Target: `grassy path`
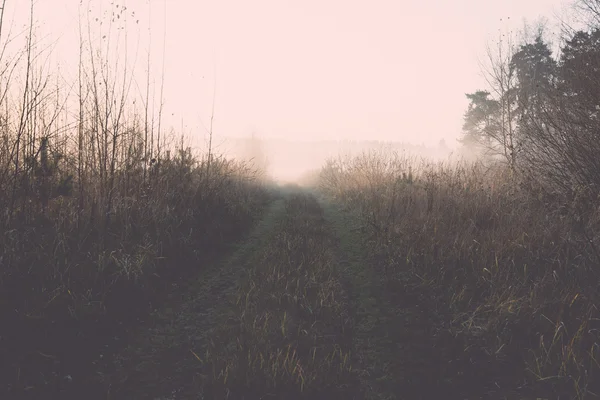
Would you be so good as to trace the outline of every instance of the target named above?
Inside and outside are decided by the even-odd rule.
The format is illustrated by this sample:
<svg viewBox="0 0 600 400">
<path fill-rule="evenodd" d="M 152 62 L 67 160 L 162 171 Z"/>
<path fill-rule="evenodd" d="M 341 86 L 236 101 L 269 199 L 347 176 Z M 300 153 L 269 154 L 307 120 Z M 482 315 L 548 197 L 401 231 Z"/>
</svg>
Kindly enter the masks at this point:
<svg viewBox="0 0 600 400">
<path fill-rule="evenodd" d="M 313 196 L 298 192 L 285 194 L 285 198 L 274 203 L 254 232 L 226 261 L 206 269 L 184 290 L 175 293 L 181 297 L 172 308 L 164 307 L 148 318 L 147 326 L 140 329 L 125 351 L 110 361 L 95 383 L 94 393 L 79 393 L 87 398 L 120 399 L 140 398 L 159 399 L 181 399 L 338 398 L 359 399 L 356 373 L 351 362 L 353 347 L 349 304 L 340 276 L 335 233 L 324 217 L 323 210 Z"/>
<path fill-rule="evenodd" d="M 205 357 L 205 366 L 201 372 L 205 380 L 197 389 L 196 393 L 204 392 L 207 398 L 257 399 L 262 398 L 284 399 L 305 399 L 356 398 L 357 385 L 351 361 L 352 355 L 351 323 L 347 297 L 340 279 L 339 265 L 336 261 L 335 234 L 324 218 L 323 210 L 313 196 L 297 193 L 289 196 L 285 205 L 285 213 L 275 226 L 267 245 L 258 251 L 237 288 L 237 296 L 229 302 L 234 315 L 229 324 L 222 324 L 215 329 L 214 339 L 208 347 L 198 349 Z"/>
<path fill-rule="evenodd" d="M 453 398 L 444 379 L 444 368 L 439 351 L 436 347 L 440 344 L 435 335 L 434 313 L 425 294 L 406 285 L 390 287 L 381 268 L 373 263 L 372 259 L 367 255 L 365 241 L 362 235 L 359 217 L 343 211 L 337 206 L 321 199 L 326 215 L 333 224 L 339 240 L 340 263 L 351 300 L 355 356 L 353 361 L 360 371 L 361 393 L 363 399 L 416 399 Z"/>
<path fill-rule="evenodd" d="M 207 335 L 211 328 L 225 317 L 224 299 L 234 292 L 236 283 L 251 254 L 264 244 L 277 219 L 282 216 L 284 200 L 277 200 L 270 207 L 263 218 L 246 240 L 237 246 L 230 257 L 224 261 L 204 268 L 197 278 L 188 283 L 184 291 L 175 292 L 179 299 L 172 299 L 173 308 L 164 307 L 156 311 L 147 318 L 146 326 L 140 327 L 126 350 L 105 365 L 102 372 L 94 382 L 90 382 L 81 394 L 71 394 L 73 398 L 100 398 L 104 399 L 163 398 L 176 398 L 177 393 L 194 381 L 197 361 L 192 349 L 207 340 Z M 93 394 L 88 391 L 91 386 L 97 388 Z"/>
<path fill-rule="evenodd" d="M 159 309 L 149 320 L 147 327 L 140 330 L 126 350 L 113 360 L 98 380 L 98 398 L 109 399 L 332 399 L 408 399 L 431 398 L 439 387 L 439 371 L 426 307 L 420 307 L 420 300 L 404 292 L 406 307 L 394 308 L 389 298 L 390 292 L 381 274 L 369 264 L 355 219 L 311 194 L 298 191 L 285 194 L 285 198 L 275 202 L 249 238 L 225 261 L 208 268 L 182 292 L 177 293 L 181 298 L 176 307 Z"/>
<path fill-rule="evenodd" d="M 384 282 L 370 270 L 363 247 L 358 220 L 346 215 L 333 204 L 323 203 L 328 219 L 332 222 L 339 240 L 339 262 L 345 277 L 345 284 L 350 294 L 353 325 L 353 346 L 356 350 L 354 360 L 359 369 L 359 376 L 362 398 L 369 399 L 394 399 L 398 388 L 393 376 L 394 353 L 390 350 L 393 345 L 394 339 L 389 331 L 391 318 L 389 314 L 390 308 L 381 297 Z"/>
</svg>

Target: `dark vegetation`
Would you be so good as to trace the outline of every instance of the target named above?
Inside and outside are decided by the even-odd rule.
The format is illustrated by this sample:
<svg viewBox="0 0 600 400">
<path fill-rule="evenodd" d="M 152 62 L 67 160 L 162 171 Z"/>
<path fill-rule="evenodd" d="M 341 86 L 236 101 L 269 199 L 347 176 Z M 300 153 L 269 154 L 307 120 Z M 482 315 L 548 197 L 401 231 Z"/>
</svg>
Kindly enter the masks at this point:
<svg viewBox="0 0 600 400">
<path fill-rule="evenodd" d="M 183 145 L 173 145 L 173 135 L 166 135 L 160 125 L 161 104 L 157 121 L 148 97 L 142 98 L 146 110 L 135 110 L 136 97 L 129 92 L 131 81 L 127 68 L 92 44 L 95 27 L 88 21 L 88 33 L 82 28 L 79 77 L 76 83 L 77 95 L 69 97 L 61 87 L 52 88 L 51 76 L 45 76 L 44 53 L 38 54 L 34 41 L 34 22 L 26 34 L 25 49 L 12 56 L 4 46 L 1 56 L 4 67 L 0 82 L 0 246 L 0 396 L 54 398 L 67 387 L 79 384 L 94 367 L 91 362 L 101 353 L 107 355 L 119 347 L 129 329 L 161 303 L 172 284 L 193 275 L 251 227 L 269 198 L 250 166 L 208 153 L 201 158 Z M 13 70 L 24 73 L 21 81 L 11 74 Z M 2 40 L 8 42 L 5 31 Z"/>
<path fill-rule="evenodd" d="M 373 260 L 372 267 L 386 278 L 388 288 L 380 293 L 399 309 L 410 307 L 428 309 L 429 332 L 435 339 L 435 353 L 414 351 L 410 356 L 415 359 L 429 358 L 430 370 L 424 369 L 422 374 L 433 374 L 435 367 L 447 368 L 438 377 L 449 380 L 446 395 L 455 394 L 456 398 L 559 398 L 591 398 L 597 391 L 599 317 L 597 307 L 597 262 L 594 245 L 577 227 L 577 216 L 574 203 L 563 217 L 558 210 L 551 211 L 527 188 L 518 189 L 507 171 L 502 169 L 486 170 L 481 167 L 432 165 L 424 165 L 410 172 L 408 160 L 396 156 L 368 155 L 339 163 L 322 172 L 326 192 L 362 216 L 362 230 L 368 238 L 366 244 Z M 585 221 L 585 230 L 595 223 L 594 217 Z M 414 298 L 406 300 L 409 292 Z"/>
<path fill-rule="evenodd" d="M 244 279 L 246 269 L 251 267 L 257 256 L 270 241 L 275 223 L 282 217 L 284 201 L 278 195 L 264 211 L 262 218 L 245 238 L 232 246 L 227 256 L 205 265 L 185 282 L 177 283 L 160 308 L 156 310 L 132 333 L 125 349 L 112 357 L 106 358 L 97 369 L 97 374 L 84 383 L 78 393 L 71 391 L 72 398 L 124 399 L 139 398 L 209 398 L 206 387 L 213 379 L 213 374 L 205 375 L 210 347 L 220 340 L 235 340 L 231 337 L 221 335 L 227 331 L 224 327 L 234 325 L 238 319 L 234 306 L 239 282 Z"/>
<path fill-rule="evenodd" d="M 331 160 L 319 173 L 309 173 L 305 180 L 319 186 L 317 194 L 291 187 L 279 189 L 279 197 L 267 189 L 256 167 L 215 156 L 211 141 L 206 154 L 197 154 L 161 127 L 162 97 L 155 108 L 147 80 L 145 94 L 133 95 L 131 71 L 95 40 L 120 28 L 114 19 L 103 27 L 82 17 L 78 78 L 67 95 L 61 76 L 51 76 L 35 43 L 33 14 L 22 51 L 11 54 L 5 46 L 0 54 L 0 250 L 0 398 L 145 398 L 168 394 L 169 398 L 345 398 L 352 399 L 451 398 L 593 399 L 600 396 L 600 313 L 597 307 L 600 281 L 600 174 L 598 133 L 600 129 L 600 1 L 580 0 L 575 4 L 588 28 L 566 30 L 559 55 L 551 52 L 542 29 L 516 43 L 504 37 L 488 50 L 488 88 L 467 95 L 470 103 L 464 118 L 464 147 L 482 156 L 478 161 L 427 162 L 387 151 Z M 260 229 L 225 263 L 218 262 L 261 218 Z"/>
<path fill-rule="evenodd" d="M 235 311 L 231 322 L 216 330 L 210 345 L 202 353 L 206 364 L 203 370 L 204 383 L 209 398 L 262 398 L 266 396 L 273 398 L 351 398 L 357 387 L 354 383 L 351 354 L 352 343 L 351 326 L 347 296 L 341 283 L 339 266 L 337 262 L 335 233 L 325 220 L 323 210 L 314 196 L 292 193 L 286 202 L 283 216 L 273 228 L 267 244 L 256 254 L 231 300 L 231 306 Z"/>
<path fill-rule="evenodd" d="M 600 2 L 589 0 L 576 3 L 590 25 L 589 29 L 568 31 L 559 56 L 554 57 L 541 31 L 519 45 L 504 38 L 489 51 L 488 88 L 468 95 L 470 104 L 465 116 L 463 145 L 484 155 L 479 162 L 426 162 L 393 153 L 371 153 L 352 158 L 331 160 L 320 174 L 320 185 L 326 194 L 360 216 L 375 270 L 387 277 L 388 289 L 382 292 L 396 308 L 428 307 L 434 345 L 439 354 L 415 351 L 411 356 L 429 358 L 430 364 L 446 368 L 440 375 L 448 381 L 445 395 L 454 398 L 515 398 L 584 399 L 600 397 L 600 313 L 598 309 L 600 284 L 599 221 L 600 169 L 598 165 L 599 104 L 600 30 Z M 399 292 L 417 294 L 411 304 Z"/>
</svg>

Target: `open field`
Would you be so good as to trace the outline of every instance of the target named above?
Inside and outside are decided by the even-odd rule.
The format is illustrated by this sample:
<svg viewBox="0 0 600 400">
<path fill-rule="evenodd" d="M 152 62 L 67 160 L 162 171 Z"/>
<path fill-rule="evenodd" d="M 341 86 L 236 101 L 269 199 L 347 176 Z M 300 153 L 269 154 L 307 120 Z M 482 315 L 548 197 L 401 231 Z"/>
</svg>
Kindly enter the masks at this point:
<svg viewBox="0 0 600 400">
<path fill-rule="evenodd" d="M 65 0 L 61 7 L 40 0 L 0 1 L 0 399 L 184 400 L 334 399 L 367 400 L 457 399 L 581 400 L 600 399 L 600 15 L 600 0 L 563 0 L 570 11 L 549 21 L 526 21 L 525 16 L 544 8 L 533 2 L 440 2 L 433 8 L 421 1 L 367 3 L 132 0 Z M 470 61 L 476 41 L 494 31 L 479 62 L 482 80 L 474 79 Z"/>
<path fill-rule="evenodd" d="M 146 189 L 141 200 L 136 200 L 139 192 L 128 198 L 116 193 L 114 210 L 109 227 L 93 220 L 99 216 L 92 206 L 80 210 L 74 198 L 60 198 L 53 201 L 51 211 L 24 214 L 29 220 L 9 222 L 0 239 L 0 313 L 2 321 L 0 328 L 0 386 L 3 393 L 30 395 L 34 393 L 57 394 L 95 372 L 99 357 L 105 357 L 125 345 L 128 332 L 177 290 L 224 252 L 250 228 L 261 214 L 270 195 L 265 188 L 259 187 L 241 175 L 232 176 L 237 171 L 224 163 L 217 169 L 215 164 L 210 181 L 202 176 L 203 167 L 166 165 L 162 176 Z"/>
<path fill-rule="evenodd" d="M 45 308 L 34 329 L 29 315 L 13 319 L 13 336 L 3 335 L 13 347 L 4 350 L 11 360 L 3 376 L 13 398 L 83 398 L 116 399 L 143 398 L 178 399 L 343 398 L 352 399 L 479 398 L 518 399 L 593 398 L 597 392 L 598 316 L 595 304 L 594 255 L 591 244 L 579 240 L 567 217 L 548 223 L 548 215 L 533 207 L 541 199 L 522 189 L 517 200 L 501 170 L 451 169 L 431 165 L 408 169 L 407 159 L 382 154 L 361 156 L 336 166 L 328 165 L 321 171 L 319 191 L 290 186 L 272 191 L 250 233 L 233 246 L 213 248 L 215 256 L 188 260 L 180 272 L 162 279 L 163 289 L 125 280 L 120 299 L 127 317 L 106 306 L 97 320 L 75 314 L 57 321 L 61 309 Z M 145 291 L 152 291 L 153 308 L 133 305 L 145 301 Z M 73 301 L 64 305 L 67 311 L 78 305 Z M 570 231 L 569 241 L 556 242 Z M 138 322 L 121 320 L 138 315 Z M 186 242 L 186 248 L 195 249 L 193 242 Z"/>
<path fill-rule="evenodd" d="M 380 296 L 387 299 L 392 310 L 411 304 L 423 311 L 421 330 L 412 329 L 408 331 L 429 339 L 430 346 L 414 353 L 429 366 L 423 370 L 449 394 L 456 393 L 458 398 L 595 398 L 599 395 L 600 315 L 598 309 L 598 267 L 600 261 L 597 249 L 599 213 L 593 195 L 582 189 L 571 197 L 550 193 L 535 181 L 523 179 L 502 165 L 422 163 L 391 153 L 371 153 L 349 159 L 333 161 L 321 172 L 321 186 L 327 195 L 359 217 L 361 230 L 367 239 L 366 247 L 372 261 L 372 272 L 385 281 L 387 288 L 379 291 Z M 395 336 L 401 344 L 411 346 L 418 341 L 399 335 Z"/>
</svg>

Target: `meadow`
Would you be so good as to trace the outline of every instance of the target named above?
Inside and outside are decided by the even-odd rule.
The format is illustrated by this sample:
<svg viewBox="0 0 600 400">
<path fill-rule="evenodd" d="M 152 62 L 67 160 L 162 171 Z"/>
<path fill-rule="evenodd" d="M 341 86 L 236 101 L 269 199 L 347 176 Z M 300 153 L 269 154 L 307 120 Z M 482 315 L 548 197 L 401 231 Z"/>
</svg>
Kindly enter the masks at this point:
<svg viewBox="0 0 600 400">
<path fill-rule="evenodd" d="M 77 46 L 70 55 L 76 67 L 68 73 L 52 65 L 52 49 L 37 32 L 36 2 L 30 2 L 29 22 L 14 36 L 3 23 L 5 0 L 0 8 L 0 381 L 1 399 L 266 399 L 591 399 L 600 397 L 600 271 L 600 177 L 598 132 L 600 39 L 598 0 L 577 0 L 590 29 L 569 32 L 555 56 L 541 31 L 514 44 L 499 39 L 497 48 L 489 48 L 488 89 L 468 94 L 460 149 L 474 158 L 436 161 L 381 148 L 379 141 L 321 141 L 322 146 L 289 142 L 287 147 L 307 156 L 282 152 L 275 158 L 292 174 L 309 165 L 314 169 L 294 184 L 277 184 L 266 151 L 257 136 L 241 139 L 243 158 L 219 153 L 213 129 L 216 88 L 210 117 L 192 147 L 188 129 L 166 125 L 164 51 L 160 76 L 148 48 L 144 65 L 134 67 L 132 43 L 126 38 L 136 16 L 117 4 L 100 11 L 80 2 Z M 354 155 L 330 157 L 324 165 L 316 165 L 337 145 Z M 449 151 L 443 140 L 433 155 Z"/>
<path fill-rule="evenodd" d="M 416 304 L 428 308 L 435 349 L 445 362 L 443 375 L 452 387 L 463 387 L 466 394 L 486 387 L 486 398 L 592 398 L 598 394 L 599 352 L 598 275 L 599 255 L 597 248 L 599 215 L 594 194 L 583 186 L 569 196 L 561 196 L 538 182 L 513 172 L 503 164 L 491 163 L 429 162 L 391 153 L 370 153 L 358 157 L 333 159 L 321 172 L 321 188 L 330 197 L 360 217 L 362 230 L 367 237 L 366 248 L 375 261 L 371 266 L 384 277 L 389 287 L 384 295 L 389 297 L 393 307 L 407 307 L 402 292 L 419 293 L 420 299 Z"/>
</svg>

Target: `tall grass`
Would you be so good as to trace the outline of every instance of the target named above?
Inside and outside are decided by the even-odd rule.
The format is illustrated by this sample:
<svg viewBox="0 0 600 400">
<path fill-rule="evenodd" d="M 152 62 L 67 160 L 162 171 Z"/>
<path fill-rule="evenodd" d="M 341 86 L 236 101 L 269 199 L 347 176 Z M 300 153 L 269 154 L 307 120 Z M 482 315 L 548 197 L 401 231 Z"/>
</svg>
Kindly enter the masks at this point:
<svg viewBox="0 0 600 400">
<path fill-rule="evenodd" d="M 146 89 L 146 98 L 135 95 L 130 89 L 133 83 L 130 61 L 121 49 L 127 47 L 127 33 L 120 35 L 118 23 L 107 21 L 103 29 L 88 16 L 80 25 L 79 72 L 76 82 L 67 82 L 49 67 L 47 49 L 39 50 L 35 43 L 34 6 L 31 2 L 31 20 L 23 49 L 10 56 L 3 47 L 0 58 L 10 72 L 0 75 L 0 318 L 0 386 L 15 394 L 23 390 L 40 390 L 49 384 L 59 387 L 85 369 L 110 337 L 123 333 L 124 327 L 158 304 L 172 281 L 201 267 L 200 262 L 212 256 L 248 229 L 267 200 L 267 195 L 254 170 L 244 164 L 213 155 L 192 154 L 191 149 L 160 130 L 161 121 L 149 120 L 147 111 L 155 109 Z M 122 7 L 113 10 L 124 20 L 127 15 Z"/>
<path fill-rule="evenodd" d="M 438 315 L 440 350 L 446 353 L 452 369 L 476 379 L 466 383 L 475 386 L 485 384 L 500 392 L 520 391 L 553 398 L 589 398 L 599 394 L 600 314 L 597 309 L 600 256 L 598 251 L 600 212 L 585 188 L 575 188 L 570 196 L 560 196 L 524 177 L 517 176 L 501 166 L 466 163 L 428 163 L 392 153 L 369 153 L 357 157 L 330 161 L 321 171 L 320 182 L 322 190 L 361 216 L 376 269 L 387 277 L 391 292 L 406 290 L 409 286 L 426 293 Z M 450 342 L 459 348 L 452 354 Z"/>
<path fill-rule="evenodd" d="M 351 392 L 350 386 L 355 379 L 352 367 L 350 327 L 351 323 L 347 308 L 347 295 L 339 279 L 335 251 L 335 236 L 325 220 L 323 210 L 312 195 L 292 192 L 285 204 L 285 214 L 270 233 L 264 248 L 254 256 L 230 301 L 233 312 L 229 321 L 216 328 L 203 355 L 206 363 L 202 374 L 205 378 L 204 390 L 212 398 L 259 398 L 266 395 L 276 398 L 331 398 L 336 395 L 343 396 Z"/>
</svg>

